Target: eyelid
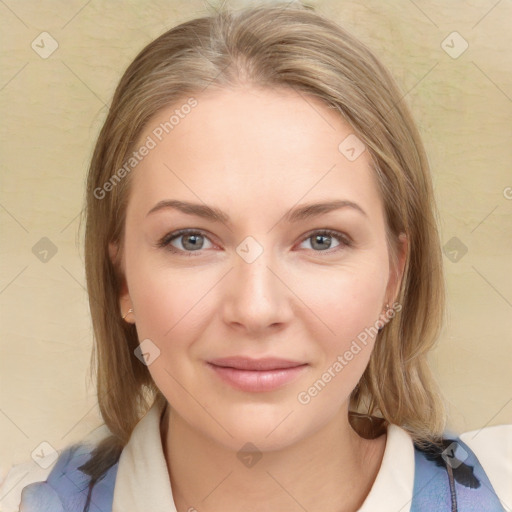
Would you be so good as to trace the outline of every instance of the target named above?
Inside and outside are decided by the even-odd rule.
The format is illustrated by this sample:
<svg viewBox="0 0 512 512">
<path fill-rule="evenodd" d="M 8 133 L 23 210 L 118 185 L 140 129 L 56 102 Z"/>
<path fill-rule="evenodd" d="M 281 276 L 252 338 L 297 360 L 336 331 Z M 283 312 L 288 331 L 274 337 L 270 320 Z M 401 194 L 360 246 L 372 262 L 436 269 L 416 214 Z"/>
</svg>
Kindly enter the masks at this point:
<svg viewBox="0 0 512 512">
<path fill-rule="evenodd" d="M 170 243 L 181 236 L 192 234 L 198 234 L 208 239 L 211 243 L 215 245 L 215 244 L 209 235 L 204 230 L 196 228 L 184 228 L 166 234 L 158 241 L 156 245 L 157 247 L 166 249 L 172 252 L 191 255 L 195 253 L 201 254 L 202 250 L 194 251 L 184 251 L 174 247 Z"/>
<path fill-rule="evenodd" d="M 166 249 L 174 253 L 189 255 L 197 254 L 197 255 L 201 254 L 204 250 L 190 251 L 184 251 L 173 246 L 170 243 L 181 236 L 189 234 L 198 234 L 208 239 L 212 244 L 216 245 L 206 231 L 198 228 L 184 228 L 166 234 L 156 244 L 157 247 Z M 351 247 L 353 244 L 353 240 L 346 233 L 327 228 L 317 228 L 302 235 L 299 244 L 300 244 L 315 235 L 323 235 L 338 239 L 341 247 Z M 328 254 L 337 251 L 339 246 L 335 248 L 322 251 L 312 251 L 320 254 L 324 253 Z"/>
<path fill-rule="evenodd" d="M 326 228 L 317 228 L 307 233 L 302 237 L 301 241 L 305 240 L 316 234 L 321 234 L 336 238 L 347 245 L 353 244 L 352 238 L 345 233 L 334 229 Z"/>
</svg>

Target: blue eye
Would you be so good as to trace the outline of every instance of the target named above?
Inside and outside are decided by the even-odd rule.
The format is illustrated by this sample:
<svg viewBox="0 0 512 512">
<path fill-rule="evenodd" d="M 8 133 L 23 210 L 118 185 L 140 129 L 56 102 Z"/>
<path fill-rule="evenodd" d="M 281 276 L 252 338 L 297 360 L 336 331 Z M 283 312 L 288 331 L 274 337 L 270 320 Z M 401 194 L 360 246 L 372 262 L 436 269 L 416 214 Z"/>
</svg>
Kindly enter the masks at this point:
<svg viewBox="0 0 512 512">
<path fill-rule="evenodd" d="M 205 249 L 204 245 L 204 241 L 209 239 L 200 231 L 189 229 L 183 229 L 185 230 L 180 230 L 167 235 L 158 242 L 158 247 L 164 247 L 175 253 L 184 253 L 188 255 L 192 255 L 191 253 Z M 181 238 L 183 240 L 178 244 L 182 247 L 177 247 L 171 243 L 175 241 L 175 240 L 180 241 Z"/>
<path fill-rule="evenodd" d="M 337 250 L 346 247 L 351 246 L 351 242 L 347 236 L 332 230 L 321 230 L 309 234 L 302 242 L 311 241 L 311 245 L 315 252 L 329 251 L 332 249 Z M 338 244 L 332 247 L 332 240 L 338 240 Z"/>
<path fill-rule="evenodd" d="M 165 248 L 171 252 L 188 256 L 192 256 L 201 254 L 201 251 L 212 247 L 213 245 L 209 238 L 200 230 L 188 229 L 182 229 L 166 235 L 157 243 L 158 247 Z M 335 252 L 346 247 L 350 247 L 352 243 L 348 236 L 333 230 L 319 230 L 314 232 L 309 233 L 307 237 L 302 239 L 301 245 L 308 241 L 312 241 L 311 245 L 313 252 Z M 332 247 L 332 240 L 337 240 L 337 245 Z M 212 245 L 204 247 L 207 240 Z M 172 242 L 178 241 L 178 246 Z"/>
</svg>

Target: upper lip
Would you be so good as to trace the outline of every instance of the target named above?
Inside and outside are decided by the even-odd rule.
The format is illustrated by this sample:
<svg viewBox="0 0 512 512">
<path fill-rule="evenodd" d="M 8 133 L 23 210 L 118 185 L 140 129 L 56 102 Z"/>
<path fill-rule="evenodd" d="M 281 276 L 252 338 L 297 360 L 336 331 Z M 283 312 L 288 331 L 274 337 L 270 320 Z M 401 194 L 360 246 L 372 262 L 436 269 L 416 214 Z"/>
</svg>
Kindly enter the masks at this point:
<svg viewBox="0 0 512 512">
<path fill-rule="evenodd" d="M 306 364 L 301 362 L 277 358 L 267 358 L 255 359 L 237 356 L 232 357 L 220 358 L 208 361 L 211 364 L 223 367 L 229 367 L 242 370 L 270 370 L 290 368 L 300 366 Z"/>
</svg>

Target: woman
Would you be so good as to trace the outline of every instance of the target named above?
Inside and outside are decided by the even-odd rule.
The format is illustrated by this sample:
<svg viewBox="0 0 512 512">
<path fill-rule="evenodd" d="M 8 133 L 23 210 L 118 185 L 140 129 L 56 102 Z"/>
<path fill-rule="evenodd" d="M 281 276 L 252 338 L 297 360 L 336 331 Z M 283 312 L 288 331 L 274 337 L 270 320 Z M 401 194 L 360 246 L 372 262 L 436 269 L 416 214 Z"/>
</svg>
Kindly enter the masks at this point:
<svg viewBox="0 0 512 512">
<path fill-rule="evenodd" d="M 24 488 L 20 510 L 120 511 L 319 510 L 334 512 L 389 510 L 501 510 L 502 483 L 483 465 L 468 444 L 445 430 L 445 408 L 426 361 L 439 333 L 444 305 L 442 265 L 431 181 L 425 152 L 410 114 L 394 81 L 372 53 L 338 26 L 306 8 L 285 5 L 224 12 L 179 25 L 146 46 L 123 75 L 95 148 L 88 177 L 86 215 L 86 273 L 96 343 L 98 402 L 109 433 L 99 443 L 74 445 L 62 453 L 45 481 Z"/>
</svg>

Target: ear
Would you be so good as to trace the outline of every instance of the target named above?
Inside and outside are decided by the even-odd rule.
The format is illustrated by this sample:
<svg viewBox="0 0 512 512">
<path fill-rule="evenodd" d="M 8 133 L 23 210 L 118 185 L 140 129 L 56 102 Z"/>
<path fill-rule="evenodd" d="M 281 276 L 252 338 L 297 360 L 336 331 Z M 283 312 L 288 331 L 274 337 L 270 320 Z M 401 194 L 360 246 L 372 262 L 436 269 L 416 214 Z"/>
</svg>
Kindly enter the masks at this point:
<svg viewBox="0 0 512 512">
<path fill-rule="evenodd" d="M 393 258 L 390 258 L 390 271 L 388 284 L 386 292 L 386 302 L 391 305 L 394 303 L 398 294 L 402 280 L 409 251 L 409 243 L 407 235 L 405 233 L 401 233 L 398 238 L 395 261 L 393 263 Z"/>
<path fill-rule="evenodd" d="M 133 305 L 129 293 L 124 271 L 123 259 L 119 247 L 118 243 L 110 242 L 109 245 L 109 257 L 114 267 L 119 280 L 119 301 L 120 315 L 121 317 L 125 316 L 124 320 L 129 323 L 134 323 L 134 314 L 127 314 L 129 310 L 133 308 Z"/>
</svg>

